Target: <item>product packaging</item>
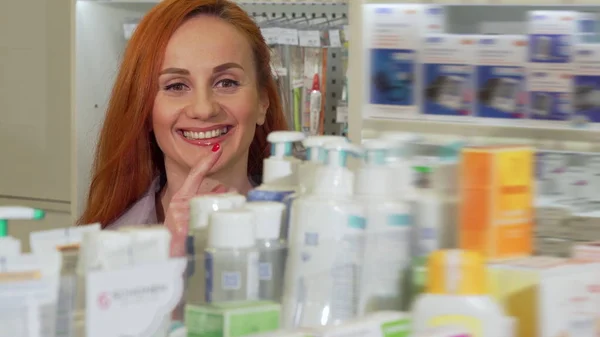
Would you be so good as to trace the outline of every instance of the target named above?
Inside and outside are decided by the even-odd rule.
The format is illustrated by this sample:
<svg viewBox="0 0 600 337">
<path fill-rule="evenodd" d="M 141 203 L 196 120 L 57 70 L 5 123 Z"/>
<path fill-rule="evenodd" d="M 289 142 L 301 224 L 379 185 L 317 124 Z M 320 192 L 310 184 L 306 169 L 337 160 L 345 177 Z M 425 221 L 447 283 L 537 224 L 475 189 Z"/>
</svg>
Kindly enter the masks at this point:
<svg viewBox="0 0 600 337">
<path fill-rule="evenodd" d="M 474 89 L 475 81 L 476 47 L 476 37 L 465 35 L 438 34 L 424 36 L 424 46 L 422 59 L 423 65 L 422 98 L 422 114 L 435 115 L 437 119 L 441 116 L 468 116 L 473 115 L 475 95 Z"/>
<path fill-rule="evenodd" d="M 396 118 L 415 116 L 422 98 L 419 90 L 422 70 L 419 63 L 422 50 L 422 41 L 420 37 L 424 34 L 435 33 L 442 33 L 445 28 L 445 13 L 443 7 L 436 5 L 408 4 L 369 4 L 364 6 L 364 24 L 366 28 L 365 36 L 370 36 L 365 46 L 369 50 L 365 86 L 369 96 L 368 100 L 370 104 L 376 105 L 377 109 L 366 110 L 370 116 Z"/>
<path fill-rule="evenodd" d="M 525 83 L 525 68 L 527 53 L 527 37 L 522 35 L 502 35 L 498 36 L 481 36 L 477 42 L 477 66 L 476 83 L 477 107 L 476 112 L 477 116 L 488 118 L 521 119 L 526 117 L 526 103 L 527 95 Z"/>
<path fill-rule="evenodd" d="M 574 47 L 576 41 L 575 37 L 578 32 L 578 13 L 573 11 L 553 11 L 544 10 L 540 11 L 528 11 L 528 26 L 529 48 L 528 63 L 537 70 L 572 70 L 573 55 Z"/>
<path fill-rule="evenodd" d="M 583 122 L 600 122 L 600 44 L 580 44 L 575 47 L 574 65 L 575 65 L 573 96 L 573 105 L 574 113 L 578 121 Z"/>
<path fill-rule="evenodd" d="M 201 306 L 187 305 L 185 312 L 185 323 L 188 330 L 188 337 L 211 337 L 215 336 L 228 337 L 236 337 L 275 331 L 279 328 L 280 316 L 281 308 L 279 304 L 272 302 L 240 302 L 236 303 L 223 303 Z"/>
<path fill-rule="evenodd" d="M 459 228 L 459 248 L 478 251 L 489 259 L 510 258 L 531 255 L 533 247 L 533 185 L 532 181 L 533 171 L 533 150 L 526 146 L 491 146 L 487 147 L 468 147 L 463 150 L 459 176 L 460 181 Z"/>
<path fill-rule="evenodd" d="M 495 298 L 502 304 L 508 314 L 514 317 L 519 321 L 516 337 L 529 337 L 534 336 L 545 337 L 568 336 L 595 337 L 599 333 L 597 317 L 597 297 L 598 279 L 600 275 L 600 265 L 595 263 L 573 260 L 543 257 L 530 257 L 489 265 L 488 275 L 490 283 L 490 289 Z"/>
<path fill-rule="evenodd" d="M 567 121 L 572 119 L 574 55 L 575 37 L 577 33 L 577 13 L 572 11 L 529 11 L 528 16 L 528 25 L 529 47 L 527 81 L 529 94 L 529 116 L 534 119 L 541 120 L 554 120 Z"/>
</svg>

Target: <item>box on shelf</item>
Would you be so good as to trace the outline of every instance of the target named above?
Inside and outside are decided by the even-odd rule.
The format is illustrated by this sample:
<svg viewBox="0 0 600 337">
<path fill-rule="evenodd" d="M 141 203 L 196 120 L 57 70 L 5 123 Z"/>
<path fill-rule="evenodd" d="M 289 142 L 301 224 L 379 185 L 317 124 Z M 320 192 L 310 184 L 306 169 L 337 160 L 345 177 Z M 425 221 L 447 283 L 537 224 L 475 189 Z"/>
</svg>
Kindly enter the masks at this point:
<svg viewBox="0 0 600 337">
<path fill-rule="evenodd" d="M 222 303 L 199 306 L 193 305 L 187 305 L 185 311 L 185 322 L 188 332 L 188 337 L 211 337 L 215 336 L 230 337 L 241 337 L 266 332 L 275 331 L 279 328 L 281 312 L 281 306 L 273 302 L 244 302 L 242 303 Z"/>
<path fill-rule="evenodd" d="M 533 149 L 526 146 L 486 146 L 482 147 L 468 147 L 463 150 L 459 178 L 460 189 L 459 224 L 459 245 L 461 249 L 474 250 L 491 259 L 505 259 L 531 255 L 533 248 L 533 185 L 532 181 L 533 169 Z"/>
</svg>

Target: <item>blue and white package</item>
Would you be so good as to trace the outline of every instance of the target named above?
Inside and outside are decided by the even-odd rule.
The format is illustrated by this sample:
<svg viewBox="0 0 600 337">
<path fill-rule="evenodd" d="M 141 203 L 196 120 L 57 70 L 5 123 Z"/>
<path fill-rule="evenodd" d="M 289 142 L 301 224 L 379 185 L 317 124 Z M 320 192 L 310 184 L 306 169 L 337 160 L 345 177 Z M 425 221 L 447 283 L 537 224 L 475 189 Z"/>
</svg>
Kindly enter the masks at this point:
<svg viewBox="0 0 600 337">
<path fill-rule="evenodd" d="M 551 64 L 557 67 L 568 65 L 572 63 L 573 50 L 575 41 L 575 37 L 578 31 L 578 26 L 577 18 L 579 13 L 572 11 L 530 11 L 528 14 L 528 24 L 529 50 L 528 61 L 531 63 Z"/>
<path fill-rule="evenodd" d="M 574 113 L 577 118 L 583 122 L 592 122 L 596 123 L 600 122 L 600 44 L 581 44 L 576 46 L 574 61 L 575 68 L 574 73 L 573 104 Z"/>
<path fill-rule="evenodd" d="M 369 53 L 370 64 L 367 79 L 369 90 L 369 103 L 379 105 L 392 105 L 398 113 L 414 112 L 417 105 L 417 98 L 415 94 L 415 64 L 417 60 L 418 46 L 419 41 L 416 33 L 418 24 L 417 5 L 365 5 L 365 21 L 369 34 L 366 42 Z M 414 7 L 412 11 L 407 9 Z"/>
<path fill-rule="evenodd" d="M 598 17 L 596 13 L 579 12 L 577 19 L 577 36 L 576 43 L 591 43 L 598 42 Z"/>
<path fill-rule="evenodd" d="M 477 41 L 476 94 L 476 113 L 477 117 L 494 118 L 515 119 L 524 118 L 526 111 L 527 89 L 525 85 L 525 68 L 527 53 L 527 37 L 523 35 L 500 35 L 496 36 L 481 36 Z"/>
<path fill-rule="evenodd" d="M 473 111 L 475 67 L 476 50 L 475 45 L 476 37 L 467 35 L 432 34 L 425 36 L 422 61 L 423 65 L 423 80 L 422 92 L 423 98 L 422 113 L 430 115 L 459 116 L 471 115 Z"/>
<path fill-rule="evenodd" d="M 421 99 L 419 90 L 420 86 L 421 70 L 418 61 L 422 46 L 421 36 L 425 34 L 443 32 L 445 28 L 445 12 L 443 7 L 436 5 L 412 4 L 368 4 L 364 6 L 365 45 L 368 50 L 368 61 L 365 85 L 369 103 L 380 107 L 380 109 L 366 109 L 369 117 L 384 117 L 393 118 L 398 116 L 415 115 L 418 111 Z"/>
<path fill-rule="evenodd" d="M 530 118 L 540 120 L 551 120 L 568 121 L 572 119 L 572 104 L 573 74 L 573 70 L 546 70 L 533 68 L 528 70 L 527 79 L 527 85 L 529 89 L 528 114 Z"/>
</svg>

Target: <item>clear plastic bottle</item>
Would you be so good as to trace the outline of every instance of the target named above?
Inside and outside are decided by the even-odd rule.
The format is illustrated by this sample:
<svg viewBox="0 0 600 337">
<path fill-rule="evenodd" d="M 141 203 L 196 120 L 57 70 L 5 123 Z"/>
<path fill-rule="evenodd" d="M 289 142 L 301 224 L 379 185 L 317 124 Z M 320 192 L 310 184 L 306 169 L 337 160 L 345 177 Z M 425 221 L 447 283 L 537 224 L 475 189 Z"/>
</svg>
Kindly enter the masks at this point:
<svg viewBox="0 0 600 337">
<path fill-rule="evenodd" d="M 255 243 L 255 218 L 252 211 L 243 209 L 233 209 L 211 213 L 207 248 L 205 251 L 206 303 L 247 301 L 258 300 L 259 283 L 258 272 L 258 261 L 259 255 Z"/>
<path fill-rule="evenodd" d="M 200 196 L 190 199 L 189 235 L 186 244 L 188 259 L 188 264 L 186 272 L 186 293 L 184 297 L 189 304 L 201 304 L 205 302 L 205 269 L 204 252 L 207 246 L 208 236 L 208 224 L 210 215 L 216 211 L 235 208 L 230 198 L 223 198 L 222 195 L 211 195 L 209 196 Z"/>
<path fill-rule="evenodd" d="M 283 215 L 285 208 L 284 203 L 263 201 L 265 202 L 251 202 L 246 204 L 246 208 L 253 211 L 255 215 L 256 227 L 256 243 L 259 254 L 259 299 L 280 302 L 282 295 L 285 266 L 287 255 L 287 246 L 284 240 L 280 239 L 280 233 Z"/>
<path fill-rule="evenodd" d="M 365 256 L 362 271 L 359 313 L 363 314 L 383 310 L 402 310 L 406 296 L 403 285 L 405 285 L 410 263 L 411 236 L 413 228 L 410 203 L 401 200 L 390 182 L 396 179 L 405 179 L 409 177 L 399 177 L 394 169 L 386 166 L 386 158 L 394 148 L 394 144 L 389 141 L 376 139 L 363 142 L 363 148 L 365 153 L 363 166 L 357 171 L 355 183 L 356 198 L 366 206 L 366 216 L 367 222 Z"/>
<path fill-rule="evenodd" d="M 284 326 L 288 328 L 297 327 L 312 327 L 337 324 L 355 318 L 358 313 L 359 280 L 364 252 L 365 230 L 366 224 L 364 205 L 353 198 L 354 173 L 346 167 L 346 160 L 348 155 L 360 156 L 361 149 L 349 143 L 333 143 L 325 146 L 327 157 L 326 164 L 316 170 L 314 187 L 309 194 L 301 196 L 293 202 L 292 206 L 288 261 L 287 259 L 283 304 Z"/>
</svg>

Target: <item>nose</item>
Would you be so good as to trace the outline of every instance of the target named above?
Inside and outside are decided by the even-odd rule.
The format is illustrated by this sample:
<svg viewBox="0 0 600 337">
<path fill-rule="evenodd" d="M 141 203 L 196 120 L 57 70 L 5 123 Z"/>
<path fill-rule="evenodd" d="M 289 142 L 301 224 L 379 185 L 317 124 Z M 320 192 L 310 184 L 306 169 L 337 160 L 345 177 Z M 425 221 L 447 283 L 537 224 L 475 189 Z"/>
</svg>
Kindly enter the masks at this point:
<svg viewBox="0 0 600 337">
<path fill-rule="evenodd" d="M 212 91 L 204 88 L 199 88 L 194 91 L 194 94 L 190 102 L 185 111 L 186 115 L 190 118 L 195 119 L 207 120 L 218 115 L 220 108 L 213 96 Z"/>
</svg>

